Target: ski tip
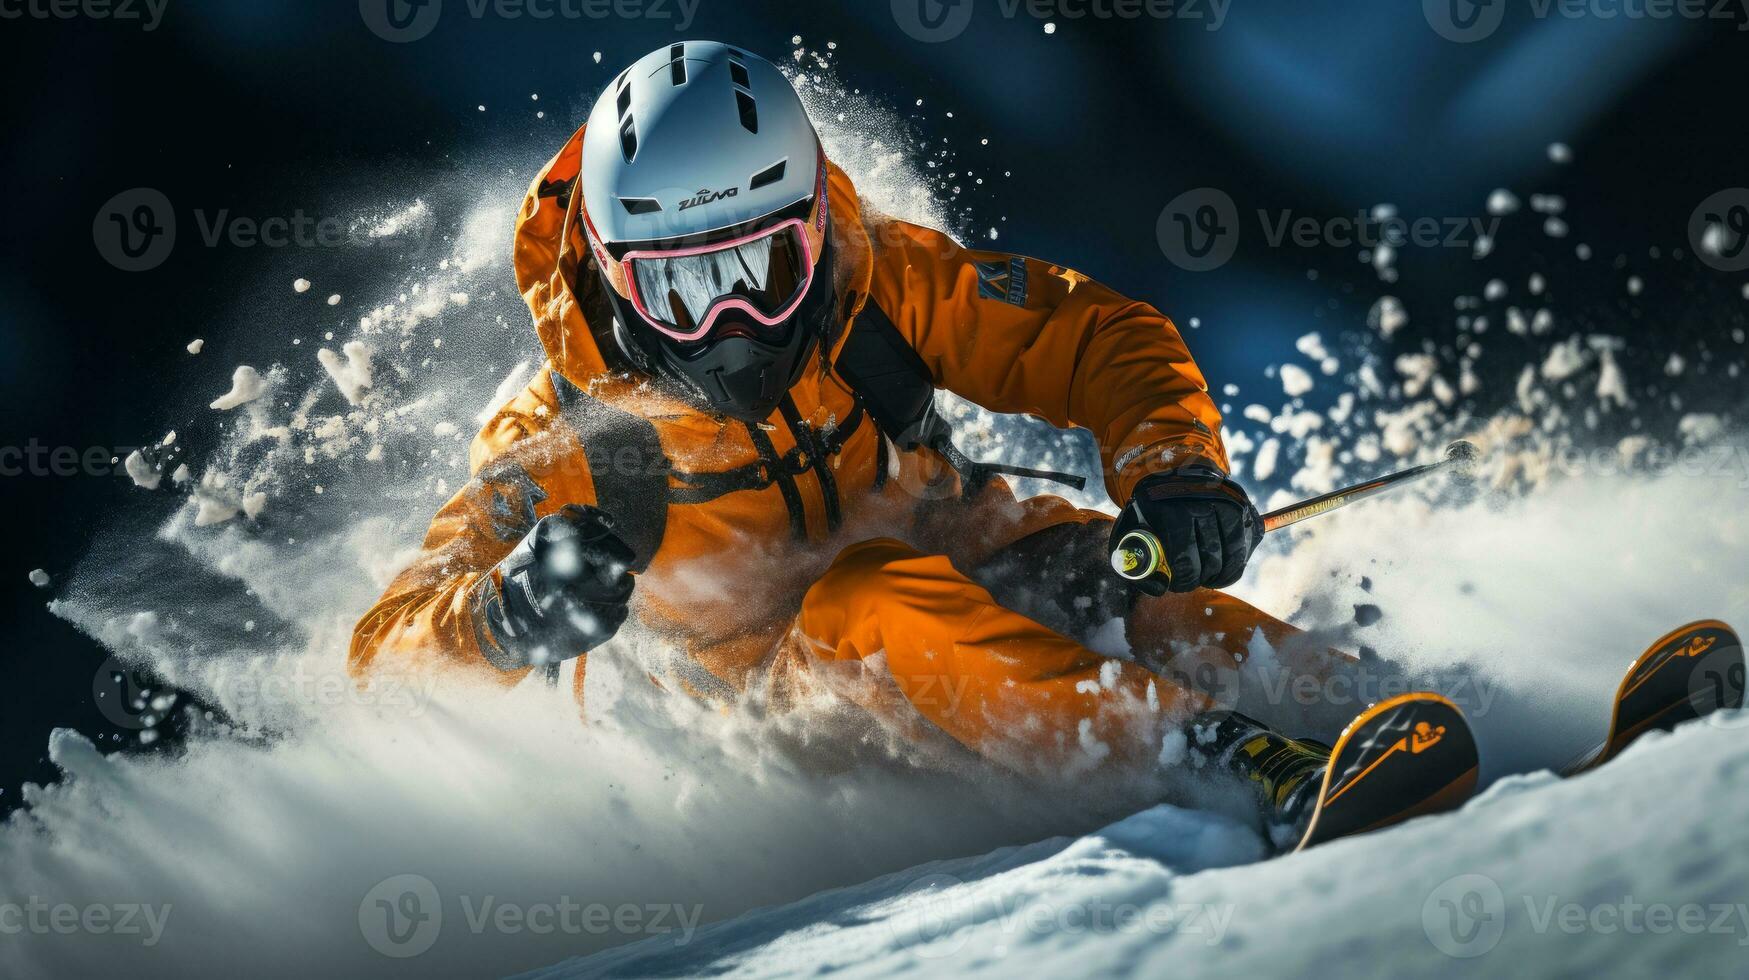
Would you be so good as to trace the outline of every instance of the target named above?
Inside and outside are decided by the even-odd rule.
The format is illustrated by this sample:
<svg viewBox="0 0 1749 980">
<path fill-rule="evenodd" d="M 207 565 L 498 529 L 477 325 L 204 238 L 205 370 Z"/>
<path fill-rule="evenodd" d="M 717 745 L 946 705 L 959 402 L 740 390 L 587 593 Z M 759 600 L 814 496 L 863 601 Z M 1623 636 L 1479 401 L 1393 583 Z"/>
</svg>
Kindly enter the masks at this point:
<svg viewBox="0 0 1749 980">
<path fill-rule="evenodd" d="M 1744 662 L 1742 641 L 1730 624 L 1718 619 L 1701 619 L 1681 626 L 1656 639 L 1628 666 L 1618 686 L 1612 708 L 1610 724 L 1603 740 L 1565 765 L 1560 772 L 1566 777 L 1576 776 L 1610 761 L 1647 730 L 1669 730 L 1684 722 L 1722 710 L 1741 707 L 1744 699 Z"/>
<path fill-rule="evenodd" d="M 1313 816 L 1295 851 L 1327 841 L 1380 828 L 1418 816 L 1459 807 L 1473 793 L 1479 777 L 1479 753 L 1463 710 L 1447 698 L 1434 692 L 1413 692 L 1381 701 L 1364 710 L 1345 729 L 1333 749 Z"/>
<path fill-rule="evenodd" d="M 1673 664 L 1686 664 L 1690 672 L 1703 660 L 1735 657 L 1740 663 L 1742 643 L 1736 632 L 1723 620 L 1707 619 L 1689 623 L 1667 633 L 1649 645 L 1641 655 L 1633 661 L 1618 687 L 1616 705 L 1618 709 L 1639 691 L 1651 683 Z M 1621 720 L 1618 714 L 1611 727 Z"/>
<path fill-rule="evenodd" d="M 1468 731 L 1468 721 L 1461 708 L 1444 696 L 1434 692 L 1422 691 L 1398 695 L 1370 705 L 1346 726 L 1337 743 L 1338 750 L 1356 733 L 1374 723 L 1383 716 L 1406 709 L 1422 711 L 1449 712 L 1462 726 L 1467 737 Z"/>
</svg>

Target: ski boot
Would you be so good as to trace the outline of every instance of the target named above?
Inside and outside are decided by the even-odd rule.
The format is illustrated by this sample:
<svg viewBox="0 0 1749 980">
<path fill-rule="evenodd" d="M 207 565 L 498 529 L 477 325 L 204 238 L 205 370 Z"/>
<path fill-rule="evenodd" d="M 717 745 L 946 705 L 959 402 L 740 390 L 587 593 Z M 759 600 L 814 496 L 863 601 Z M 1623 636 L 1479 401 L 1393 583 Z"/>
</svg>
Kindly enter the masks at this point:
<svg viewBox="0 0 1749 980">
<path fill-rule="evenodd" d="M 1291 739 L 1236 711 L 1204 714 L 1193 720 L 1186 729 L 1191 751 L 1249 780 L 1256 791 L 1262 829 L 1270 844 L 1278 850 L 1290 849 L 1307 834 L 1332 749 L 1319 741 Z"/>
</svg>

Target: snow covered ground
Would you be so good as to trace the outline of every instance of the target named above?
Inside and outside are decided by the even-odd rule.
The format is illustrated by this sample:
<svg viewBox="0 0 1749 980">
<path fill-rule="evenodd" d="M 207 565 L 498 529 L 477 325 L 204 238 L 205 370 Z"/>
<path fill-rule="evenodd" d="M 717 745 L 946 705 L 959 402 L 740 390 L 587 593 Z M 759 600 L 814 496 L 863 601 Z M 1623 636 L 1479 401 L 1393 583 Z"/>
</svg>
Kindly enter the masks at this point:
<svg viewBox="0 0 1749 980">
<path fill-rule="evenodd" d="M 1749 714 L 1736 712 L 1647 738 L 1599 772 L 1564 782 L 1546 772 L 1503 779 L 1461 810 L 1260 864 L 1254 836 L 1221 819 L 1162 805 L 1092 833 L 926 865 L 706 927 L 688 940 L 652 939 L 526 974 L 527 980 L 647 976 L 1171 976 L 1175 977 L 1712 976 L 1740 975 L 1749 952 L 1749 825 Z"/>
<path fill-rule="evenodd" d="M 1483 967 L 1598 965 L 1608 974 L 1639 977 L 1650 966 L 1740 963 L 1742 930 L 1692 936 L 1612 931 L 1605 908 L 1749 902 L 1740 837 L 1749 718 L 1734 717 L 1649 743 L 1597 775 L 1564 784 L 1526 773 L 1567 761 L 1603 730 L 1608 695 L 1628 661 L 1668 626 L 1709 615 L 1749 623 L 1749 490 L 1711 476 L 1563 481 L 1511 502 L 1432 508 L 1417 500 L 1387 500 L 1334 515 L 1263 557 L 1243 593 L 1299 622 L 1338 629 L 1364 597 L 1385 614 L 1358 634 L 1451 688 L 1462 683 L 1493 788 L 1470 809 L 1302 856 L 1258 863 L 1262 845 L 1246 828 L 1206 814 L 1159 808 L 1117 823 L 1122 803 L 1092 785 L 1053 795 L 925 756 L 828 701 L 779 717 L 716 713 L 656 690 L 622 669 L 657 652 L 636 636 L 590 664 L 592 716 L 580 726 L 565 694 L 528 684 L 509 695 L 436 686 L 354 691 L 337 661 L 352 605 L 371 598 L 360 555 L 316 545 L 307 587 L 274 592 L 281 565 L 232 547 L 228 572 L 268 599 L 280 617 L 329 624 L 302 650 L 190 669 L 239 722 L 195 731 L 177 753 L 100 755 L 81 735 L 59 732 L 50 749 L 65 778 L 40 789 L 0 832 L 2 891 L 78 908 L 140 904 L 162 913 L 161 935 L 34 932 L 0 943 L 0 971 L 23 978 L 81 975 L 122 966 L 141 978 L 215 972 L 247 959 L 258 976 L 485 976 L 532 969 L 595 953 L 550 975 L 807 972 L 809 965 L 867 972 L 1082 974 L 1099 968 L 1281 974 L 1454 972 L 1475 964 L 1446 957 L 1424 934 L 1420 911 L 1448 896 L 1477 921 L 1500 907 L 1506 938 Z M 109 643 L 167 645 L 187 623 L 176 607 L 157 620 L 122 616 Z M 1551 898 L 1559 915 L 1572 902 L 1599 923 L 1571 936 L 1544 912 Z M 1474 898 L 1447 880 L 1470 873 L 1494 880 Z M 651 936 L 669 944 L 613 948 Z"/>
</svg>

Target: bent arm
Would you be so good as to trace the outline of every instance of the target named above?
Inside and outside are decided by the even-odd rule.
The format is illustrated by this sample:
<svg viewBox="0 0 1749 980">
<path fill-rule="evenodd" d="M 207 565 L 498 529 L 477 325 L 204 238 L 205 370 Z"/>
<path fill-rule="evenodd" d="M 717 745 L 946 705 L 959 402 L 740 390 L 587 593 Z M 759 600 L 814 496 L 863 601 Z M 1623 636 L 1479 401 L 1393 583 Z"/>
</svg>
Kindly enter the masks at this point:
<svg viewBox="0 0 1749 980">
<path fill-rule="evenodd" d="M 1218 434 L 1222 418 L 1178 329 L 1149 304 L 1130 300 L 1073 270 L 1025 257 L 963 248 L 943 233 L 903 222 L 887 221 L 873 226 L 877 267 L 871 294 L 928 365 L 936 384 L 994 411 L 1037 415 L 1060 427 L 1079 426 L 1091 430 L 1098 441 L 1106 485 L 1113 500 L 1122 504 L 1141 477 L 1201 457 L 1227 470 L 1229 461 Z"/>
<path fill-rule="evenodd" d="M 455 668 L 508 685 L 521 681 L 528 668 L 500 669 L 507 662 L 478 609 L 483 595 L 494 586 L 495 568 L 540 519 L 570 503 L 593 504 L 593 488 L 582 456 L 567 446 L 561 430 L 547 428 L 550 380 L 544 370 L 480 432 L 471 451 L 472 479 L 435 515 L 418 557 L 400 573 L 355 628 L 349 652 L 349 669 L 357 676 L 374 670 L 421 671 L 436 667 Z"/>
</svg>

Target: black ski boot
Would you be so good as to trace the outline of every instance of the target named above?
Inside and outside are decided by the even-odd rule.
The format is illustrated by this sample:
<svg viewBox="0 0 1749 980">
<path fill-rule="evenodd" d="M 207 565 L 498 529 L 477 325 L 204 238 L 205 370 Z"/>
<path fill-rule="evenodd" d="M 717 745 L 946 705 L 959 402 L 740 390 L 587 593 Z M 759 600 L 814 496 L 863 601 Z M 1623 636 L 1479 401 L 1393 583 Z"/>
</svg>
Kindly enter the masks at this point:
<svg viewBox="0 0 1749 980">
<path fill-rule="evenodd" d="M 1262 828 L 1272 847 L 1279 849 L 1297 842 L 1307 830 L 1332 750 L 1318 741 L 1289 739 L 1255 720 L 1235 712 L 1219 712 L 1199 716 L 1186 727 L 1191 751 L 1250 780 L 1257 792 Z"/>
</svg>

